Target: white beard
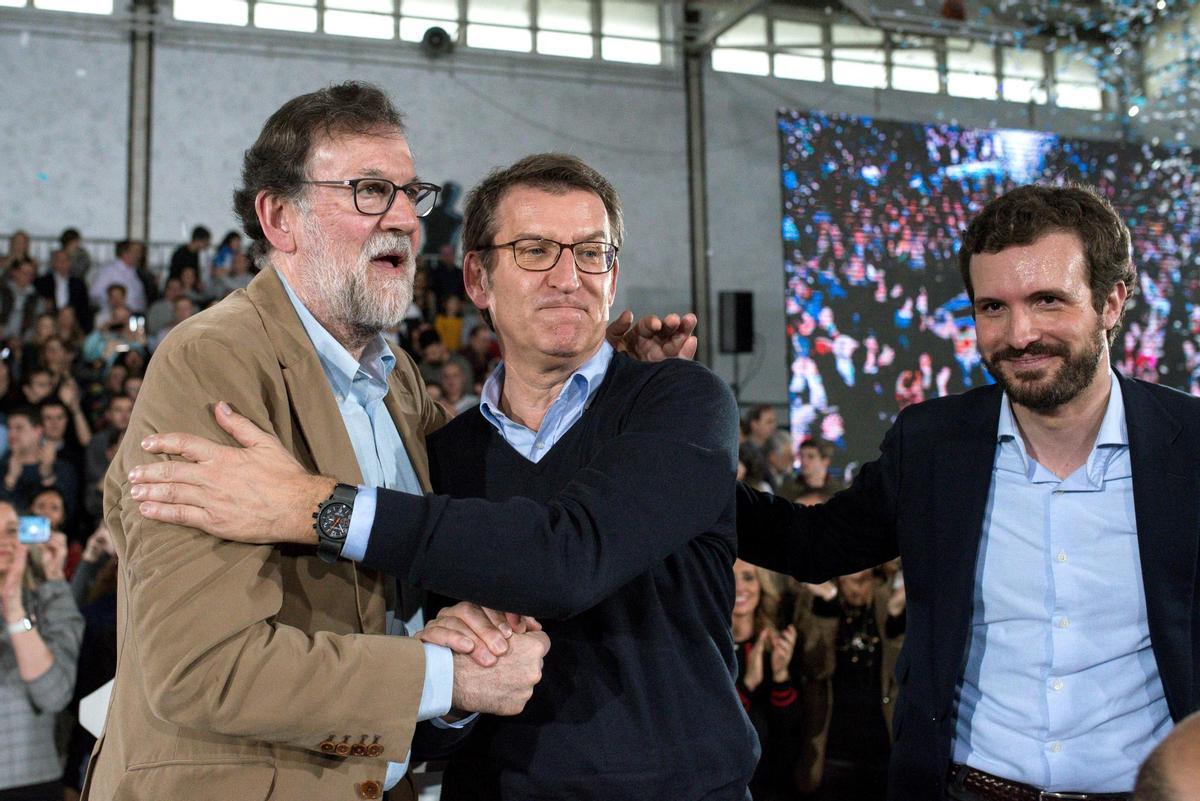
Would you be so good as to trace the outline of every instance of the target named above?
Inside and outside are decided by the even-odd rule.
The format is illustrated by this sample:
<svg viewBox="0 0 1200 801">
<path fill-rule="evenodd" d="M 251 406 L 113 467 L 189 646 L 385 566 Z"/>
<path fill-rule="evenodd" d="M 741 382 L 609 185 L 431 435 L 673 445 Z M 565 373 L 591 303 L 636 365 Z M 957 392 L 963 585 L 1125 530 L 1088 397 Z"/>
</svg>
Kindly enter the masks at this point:
<svg viewBox="0 0 1200 801">
<path fill-rule="evenodd" d="M 396 325 L 403 319 L 412 301 L 416 263 L 411 237 L 401 234 L 377 234 L 366 243 L 357 258 L 336 252 L 328 236 L 310 214 L 303 214 L 303 225 L 309 245 L 303 257 L 303 273 L 311 291 L 312 298 L 321 308 L 324 317 L 334 324 L 343 326 L 359 335 L 371 336 Z M 372 258 L 389 251 L 403 254 L 403 265 L 395 268 L 403 274 L 394 277 L 378 278 L 373 276 Z"/>
</svg>

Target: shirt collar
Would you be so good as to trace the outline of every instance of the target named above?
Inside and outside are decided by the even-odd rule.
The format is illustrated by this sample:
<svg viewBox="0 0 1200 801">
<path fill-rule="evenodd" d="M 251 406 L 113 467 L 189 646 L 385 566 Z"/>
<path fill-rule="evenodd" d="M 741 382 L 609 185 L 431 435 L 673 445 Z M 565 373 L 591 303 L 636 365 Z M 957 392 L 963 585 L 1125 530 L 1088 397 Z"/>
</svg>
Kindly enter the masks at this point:
<svg viewBox="0 0 1200 801">
<path fill-rule="evenodd" d="M 597 352 L 586 361 L 569 376 L 554 403 L 561 401 L 569 401 L 581 397 L 589 401 L 601 384 L 614 355 L 614 349 L 608 341 L 604 340 Z M 493 425 L 498 427 L 500 418 L 507 419 L 500 410 L 500 400 L 504 376 L 504 363 L 502 359 L 483 385 L 480 403 L 480 411 Z"/>
<path fill-rule="evenodd" d="M 380 334 L 368 342 L 363 352 L 361 362 L 356 360 L 324 327 L 312 314 L 294 292 L 281 271 L 276 272 L 316 352 L 332 388 L 339 399 L 343 399 L 349 394 L 354 378 L 361 369 L 365 376 L 373 382 L 384 384 L 395 365 L 395 357 Z"/>
<path fill-rule="evenodd" d="M 1115 449 L 1128 446 L 1129 442 L 1123 395 L 1119 381 L 1110 367 L 1110 394 L 1104 415 L 1088 462 L 1089 474 L 1093 473 L 1098 448 Z M 1000 414 L 997 433 L 997 441 L 1001 448 L 1001 467 L 1005 463 L 1028 476 L 1033 476 L 1023 441 L 1019 434 L 1008 393 L 1002 393 Z"/>
</svg>

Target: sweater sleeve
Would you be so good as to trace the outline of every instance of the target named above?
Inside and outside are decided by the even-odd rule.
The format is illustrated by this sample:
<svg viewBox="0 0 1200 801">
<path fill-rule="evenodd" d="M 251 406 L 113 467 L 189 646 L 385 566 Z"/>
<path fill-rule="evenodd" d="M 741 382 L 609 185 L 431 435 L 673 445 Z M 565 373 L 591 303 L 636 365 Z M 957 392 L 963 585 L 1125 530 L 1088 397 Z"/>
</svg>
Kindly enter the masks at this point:
<svg viewBox="0 0 1200 801">
<path fill-rule="evenodd" d="M 487 606 L 541 617 L 566 618 L 585 611 L 692 539 L 714 528 L 733 503 L 737 409 L 730 390 L 709 370 L 688 362 L 666 362 L 635 391 L 619 433 L 599 446 L 591 461 L 546 505 L 520 496 L 499 502 L 432 495 L 418 496 L 380 489 L 374 523 L 364 564 L 394 573 L 409 583 L 452 597 L 467 598 Z"/>
</svg>

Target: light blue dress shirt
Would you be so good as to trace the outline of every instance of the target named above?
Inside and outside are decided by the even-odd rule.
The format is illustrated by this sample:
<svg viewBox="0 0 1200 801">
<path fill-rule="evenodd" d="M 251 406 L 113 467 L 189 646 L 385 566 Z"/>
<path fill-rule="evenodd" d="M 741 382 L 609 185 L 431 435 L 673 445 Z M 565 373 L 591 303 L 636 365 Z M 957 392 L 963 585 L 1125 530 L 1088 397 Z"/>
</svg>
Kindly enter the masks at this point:
<svg viewBox="0 0 1200 801">
<path fill-rule="evenodd" d="M 420 485 L 399 433 L 383 401 L 388 389 L 388 376 L 395 365 L 395 358 L 381 336 L 374 339 L 364 349 L 361 362 L 356 360 L 316 319 L 298 298 L 280 272 L 279 277 L 316 351 L 340 411 L 364 481 L 371 486 L 380 486 L 420 494 Z M 448 648 L 423 643 L 425 655 L 424 681 L 417 716 L 418 720 L 434 719 L 446 714 L 451 709 L 453 686 L 453 656 Z M 403 763 L 388 763 L 385 790 L 399 782 L 407 769 L 408 756 Z"/>
<path fill-rule="evenodd" d="M 544 416 L 540 429 L 536 432 L 507 418 L 500 410 L 500 397 L 503 385 L 504 363 L 500 362 L 484 384 L 480 409 L 483 416 L 517 452 L 534 462 L 539 461 L 582 415 L 602 382 L 614 353 L 612 346 L 605 340 L 596 353 L 570 375 L 563 388 Z M 357 562 L 365 556 L 376 509 L 376 485 L 368 483 L 358 491 L 342 555 Z"/>
<path fill-rule="evenodd" d="M 1139 765 L 1172 726 L 1151 644 L 1136 530 L 1129 442 L 1120 386 L 1114 376 L 1108 405 L 1094 446 L 1085 464 L 1062 480 L 1028 455 L 1006 395 L 1002 399 L 996 456 L 977 566 L 973 615 L 964 676 L 958 688 L 954 759 L 983 771 L 1051 791 L 1131 792 Z"/>
</svg>

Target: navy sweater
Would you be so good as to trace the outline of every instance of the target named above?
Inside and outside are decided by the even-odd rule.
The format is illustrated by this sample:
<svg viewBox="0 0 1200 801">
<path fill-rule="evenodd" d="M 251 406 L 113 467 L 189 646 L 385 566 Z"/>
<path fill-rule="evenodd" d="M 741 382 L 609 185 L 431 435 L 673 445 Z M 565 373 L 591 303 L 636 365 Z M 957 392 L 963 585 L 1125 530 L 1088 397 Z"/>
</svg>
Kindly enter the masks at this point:
<svg viewBox="0 0 1200 801">
<path fill-rule="evenodd" d="M 733 593 L 732 562 L 736 548 L 734 486 L 737 410 L 728 388 L 704 367 L 681 360 L 642 365 L 618 353 L 586 413 L 536 465 L 515 452 L 476 409 L 460 416 L 428 440 L 432 482 L 439 494 L 422 497 L 381 490 L 365 565 L 389 570 L 412 584 L 441 594 L 541 618 L 551 641 L 542 679 L 521 716 L 482 718 L 447 770 L 443 793 L 445 799 L 654 799 L 743 799 L 758 755 L 757 741 L 733 686 L 736 667 L 729 624 Z"/>
</svg>

